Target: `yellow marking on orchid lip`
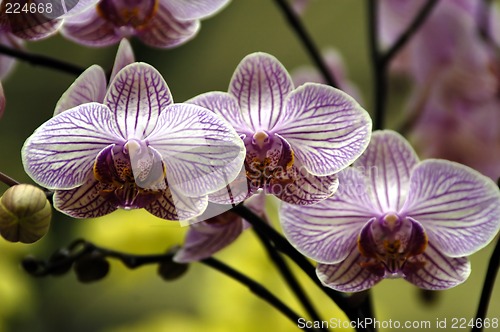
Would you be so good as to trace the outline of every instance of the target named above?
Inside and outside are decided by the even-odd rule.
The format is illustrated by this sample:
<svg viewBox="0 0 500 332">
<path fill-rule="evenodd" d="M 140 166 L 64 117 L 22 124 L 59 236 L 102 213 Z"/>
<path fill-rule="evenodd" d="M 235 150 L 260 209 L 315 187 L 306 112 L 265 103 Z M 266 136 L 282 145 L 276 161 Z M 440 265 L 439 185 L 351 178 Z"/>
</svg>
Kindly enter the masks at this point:
<svg viewBox="0 0 500 332">
<path fill-rule="evenodd" d="M 401 246 L 401 242 L 399 240 L 393 241 L 392 242 L 387 240 L 386 239 L 383 243 L 384 248 L 390 256 L 400 253 L 398 252 Z"/>
<path fill-rule="evenodd" d="M 269 138 L 269 135 L 266 133 L 262 131 L 259 131 L 253 135 L 253 140 L 260 149 L 262 149 L 267 142 L 266 140 Z"/>
</svg>

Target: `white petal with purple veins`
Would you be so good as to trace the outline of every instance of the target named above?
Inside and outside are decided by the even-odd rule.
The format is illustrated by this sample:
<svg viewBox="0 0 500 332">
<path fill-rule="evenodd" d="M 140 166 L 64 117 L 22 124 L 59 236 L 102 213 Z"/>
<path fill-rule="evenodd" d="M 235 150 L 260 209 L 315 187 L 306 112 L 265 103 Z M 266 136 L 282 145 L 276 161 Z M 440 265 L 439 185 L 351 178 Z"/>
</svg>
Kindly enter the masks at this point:
<svg viewBox="0 0 500 332">
<path fill-rule="evenodd" d="M 215 91 L 199 95 L 185 102 L 190 103 L 204 107 L 212 111 L 223 118 L 240 134 L 253 135 L 252 131 L 242 117 L 241 110 L 235 97 L 228 93 Z"/>
<path fill-rule="evenodd" d="M 146 44 L 153 47 L 164 48 L 171 48 L 186 42 L 194 37 L 200 28 L 200 23 L 196 20 L 179 20 L 171 14 L 164 1 L 160 1 L 156 13 L 147 24 L 141 29 L 136 30 L 137 37 Z"/>
<path fill-rule="evenodd" d="M 223 188 L 237 177 L 242 167 L 245 155 L 243 142 L 227 122 L 208 110 L 199 106 L 190 104 L 174 104 L 165 109 L 158 119 L 158 125 L 147 139 L 151 146 L 157 150 L 162 156 L 166 166 L 167 180 L 169 186 L 189 196 L 202 196 Z"/>
<path fill-rule="evenodd" d="M 345 260 L 337 264 L 330 265 L 324 264 L 318 264 L 316 271 L 318 277 L 322 283 L 326 286 L 342 292 L 358 292 L 368 289 L 372 287 L 383 279 L 383 276 L 375 274 L 363 264 L 369 264 L 368 259 L 362 256 L 357 249 L 355 245 Z"/>
<path fill-rule="evenodd" d="M 191 20 L 204 18 L 212 15 L 223 8 L 227 4 L 229 3 L 229 0 L 160 0 L 168 9 L 172 14 L 175 17 L 180 20 Z"/>
<path fill-rule="evenodd" d="M 259 130 L 272 130 L 278 121 L 284 117 L 285 98 L 293 90 L 293 84 L 288 73 L 281 63 L 274 57 L 268 54 L 262 53 L 255 53 L 245 57 L 240 63 L 234 73 L 229 88 L 229 93 L 236 97 L 240 106 L 243 117 L 245 121 L 255 132 Z"/>
<path fill-rule="evenodd" d="M 115 77 L 121 69 L 134 62 L 135 62 L 135 57 L 131 46 L 128 40 L 124 38 L 121 41 L 118 48 L 109 82 L 112 82 Z"/>
<path fill-rule="evenodd" d="M 160 73 L 153 67 L 144 63 L 133 63 L 122 69 L 111 83 L 105 98 L 105 103 L 115 115 L 116 124 L 123 138 L 135 138 L 140 139 L 150 134 L 156 125 L 159 114 L 172 102 L 172 98 L 169 88 Z"/>
<path fill-rule="evenodd" d="M 61 29 L 61 33 L 67 38 L 77 43 L 88 46 L 95 47 L 100 47 L 114 44 L 120 41 L 124 36 L 122 30 L 116 29 L 114 25 L 106 20 L 94 9 L 90 9 L 83 14 L 72 16 L 64 20 L 64 24 Z"/>
<path fill-rule="evenodd" d="M 57 103 L 54 113 L 55 116 L 64 111 L 86 103 L 95 102 L 102 103 L 106 92 L 107 83 L 104 71 L 99 65 L 92 65 L 79 76 L 75 81 L 64 93 Z"/>
<path fill-rule="evenodd" d="M 84 183 L 92 167 L 96 157 L 100 151 L 113 143 L 122 143 L 123 141 L 117 133 L 112 114 L 106 106 L 96 103 L 85 104 L 64 112 L 46 122 L 35 131 L 33 135 L 28 138 L 22 149 L 22 159 L 25 170 L 30 177 L 41 186 L 52 189 L 72 189 Z"/>
<path fill-rule="evenodd" d="M 288 240 L 303 254 L 319 262 L 328 264 L 340 262 L 346 258 L 350 251 L 353 242 L 355 242 L 363 226 L 371 219 L 375 217 L 362 175 L 357 170 L 349 169 L 350 173 L 344 174 L 347 170 L 339 174 L 340 189 L 338 193 L 331 197 L 316 204 L 305 207 L 288 204 L 283 204 L 281 210 L 281 223 L 283 231 Z"/>
<path fill-rule="evenodd" d="M 396 212 L 400 210 L 404 203 L 409 190 L 410 176 L 412 170 L 419 161 L 415 152 L 406 140 L 399 134 L 393 131 L 385 130 L 373 133 L 369 147 L 355 163 L 357 168 L 361 168 L 365 170 L 368 183 L 366 184 L 371 187 L 376 205 L 381 211 L 388 212 Z"/>
<path fill-rule="evenodd" d="M 436 290 L 449 289 L 462 283 L 467 279 L 471 272 L 470 263 L 466 257 L 456 258 L 447 257 L 437 248 L 430 243 L 423 254 L 413 257 L 408 260 L 403 268 L 403 272 L 406 280 L 423 289 Z"/>
<path fill-rule="evenodd" d="M 449 256 L 456 257 L 467 256 L 477 251 L 485 246 L 493 239 L 500 229 L 500 193 L 495 183 L 475 170 L 460 164 L 443 160 L 425 160 L 416 167 L 412 174 L 410 188 L 407 201 L 403 208 L 402 213 L 419 221 L 425 228 L 431 242 L 442 252 Z"/>
<path fill-rule="evenodd" d="M 102 185 L 92 176 L 90 176 L 83 185 L 71 190 L 56 190 L 53 200 L 54 200 L 54 207 L 63 213 L 75 218 L 96 218 L 111 213 L 117 209 L 114 205 L 110 204 L 107 199 L 98 192 L 103 189 Z"/>
<path fill-rule="evenodd" d="M 282 118 L 274 130 L 290 142 L 297 158 L 312 174 L 321 176 L 330 175 L 339 171 L 348 166 L 363 153 L 369 143 L 371 132 L 371 120 L 367 112 L 351 97 L 339 90 L 328 86 L 314 83 L 306 83 L 291 93 L 288 97 Z"/>
</svg>

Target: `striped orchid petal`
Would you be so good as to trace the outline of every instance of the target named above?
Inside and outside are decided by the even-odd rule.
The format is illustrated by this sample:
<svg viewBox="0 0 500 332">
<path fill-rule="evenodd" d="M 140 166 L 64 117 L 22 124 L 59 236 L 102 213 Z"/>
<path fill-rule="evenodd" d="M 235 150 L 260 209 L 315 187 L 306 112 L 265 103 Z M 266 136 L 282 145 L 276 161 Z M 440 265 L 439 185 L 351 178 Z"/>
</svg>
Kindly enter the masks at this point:
<svg viewBox="0 0 500 332">
<path fill-rule="evenodd" d="M 54 115 L 55 116 L 64 111 L 86 103 L 95 102 L 102 103 L 106 93 L 106 85 L 107 87 L 106 77 L 103 69 L 97 65 L 93 65 L 83 72 L 62 96 L 57 103 L 55 108 Z"/>
<path fill-rule="evenodd" d="M 22 149 L 22 158 L 25 170 L 29 176 L 42 186 L 52 189 L 72 189 L 84 183 L 99 152 L 111 144 L 116 143 L 123 143 L 117 132 L 113 119 L 113 115 L 106 106 L 95 103 L 88 103 L 64 112 L 49 120 L 36 130 L 32 136 L 28 138 Z"/>
<path fill-rule="evenodd" d="M 100 194 L 100 191 L 104 189 L 103 185 L 96 180 L 92 175 L 80 186 L 74 189 L 68 190 L 57 190 L 54 195 L 54 207 L 58 210 L 66 214 L 75 218 L 96 218 L 110 213 L 116 210 L 118 208 L 110 203 L 104 196 Z"/>
<path fill-rule="evenodd" d="M 208 203 L 207 196 L 195 197 L 188 197 L 181 193 L 177 192 L 174 188 L 169 187 L 166 189 L 161 191 L 161 196 L 144 208 L 152 214 L 160 218 L 173 221 L 179 221 L 191 219 L 201 215 L 206 208 Z M 166 183 L 167 187 L 168 183 Z"/>
<path fill-rule="evenodd" d="M 112 45 L 118 43 L 122 38 L 127 36 L 122 30 L 116 29 L 112 23 L 104 19 L 94 8 L 80 15 L 75 15 L 66 20 L 65 21 L 61 29 L 61 33 L 67 38 L 77 43 L 88 46 L 96 47 L 100 47 Z"/>
<path fill-rule="evenodd" d="M 190 103 L 204 107 L 210 110 L 225 119 L 229 123 L 231 124 L 238 134 L 248 136 L 253 134 L 248 125 L 244 120 L 236 98 L 230 94 L 223 92 L 210 92 L 196 96 L 185 103 Z"/>
<path fill-rule="evenodd" d="M 190 104 L 175 104 L 168 107 L 159 117 L 157 126 L 147 139 L 152 146 L 161 154 L 165 163 L 168 182 L 170 186 L 189 196 L 196 196 L 205 195 L 223 188 L 237 177 L 241 169 L 245 153 L 243 142 L 234 130 L 225 121 L 208 110 L 199 106 Z"/>
<path fill-rule="evenodd" d="M 143 28 L 136 31 L 136 34 L 139 39 L 146 44 L 153 47 L 165 48 L 169 48 L 177 46 L 193 38 L 201 27 L 199 21 L 193 20 L 181 20 L 172 15 L 172 14 L 166 6 L 165 1 L 160 1 L 158 4 L 158 8 L 155 14 L 147 24 Z"/>
<path fill-rule="evenodd" d="M 313 83 L 306 83 L 289 94 L 283 115 L 275 130 L 290 142 L 297 158 L 312 174 L 321 176 L 334 174 L 348 166 L 363 153 L 369 142 L 371 130 L 371 120 L 368 114 L 354 99 L 343 92 L 329 86 Z"/>
<path fill-rule="evenodd" d="M 415 151 L 403 137 L 394 131 L 378 131 L 372 135 L 370 145 L 360 158 L 355 163 L 356 167 L 365 170 L 368 184 L 373 192 L 375 206 L 378 211 L 399 211 L 402 207 L 408 194 L 411 171 L 419 161 Z"/>
<path fill-rule="evenodd" d="M 230 0 L 160 0 L 164 5 L 172 14 L 175 17 L 180 20 L 191 20 L 204 18 L 210 16 L 214 14 L 228 4 Z"/>
<path fill-rule="evenodd" d="M 243 230 L 243 225 L 241 217 L 229 211 L 204 221 L 192 224 L 186 236 L 185 242 L 181 250 L 175 255 L 174 260 L 183 263 L 201 260 L 209 257 L 227 246 L 236 240 Z"/>
<path fill-rule="evenodd" d="M 254 53 L 244 58 L 238 66 L 233 75 L 229 88 L 229 93 L 236 97 L 242 113 L 243 118 L 249 125 L 253 132 L 260 130 L 272 130 L 278 122 L 284 115 L 285 98 L 293 90 L 293 84 L 288 73 L 281 63 L 274 57 L 268 54 L 262 53 Z"/>
<path fill-rule="evenodd" d="M 363 226 L 374 217 L 371 211 L 372 204 L 368 195 L 362 174 L 353 168 L 349 170 L 339 173 L 340 188 L 338 193 L 331 197 L 316 204 L 305 207 L 288 204 L 283 204 L 281 210 L 281 226 L 286 237 L 301 253 L 319 262 L 329 264 L 336 263 L 346 258 L 350 251 L 353 242 L 355 242 Z"/>
<path fill-rule="evenodd" d="M 327 264 L 319 264 L 316 268 L 316 272 L 319 279 L 324 285 L 333 289 L 343 292 L 358 292 L 368 289 L 372 287 L 383 279 L 384 273 L 383 269 L 381 270 L 367 268 L 366 264 L 370 264 L 369 260 L 361 255 L 355 246 L 351 246 L 351 250 L 348 256 L 340 263 L 331 265 Z"/>
<path fill-rule="evenodd" d="M 135 62 L 135 57 L 131 46 L 128 40 L 124 38 L 121 41 L 118 48 L 113 67 L 109 82 L 112 82 L 120 70 L 132 63 Z"/>
<path fill-rule="evenodd" d="M 457 163 L 443 160 L 426 160 L 419 164 L 414 170 L 411 178 L 409 194 L 403 213 L 424 225 L 430 240 L 438 250 L 452 257 L 467 256 L 486 246 L 495 236 L 500 228 L 500 223 L 498 219 L 500 214 L 500 192 L 493 181 L 472 169 Z"/>
<path fill-rule="evenodd" d="M 447 289 L 458 285 L 462 283 L 467 279 L 471 272 L 470 263 L 467 258 L 463 257 L 457 258 L 452 258 L 443 254 L 440 249 L 435 246 L 430 242 L 427 248 L 423 254 L 410 258 L 403 269 L 406 280 L 419 287 L 424 289 L 435 290 Z"/>
<path fill-rule="evenodd" d="M 24 41 L 21 39 L 9 33 L 0 33 L 0 44 L 15 49 L 22 49 L 24 46 Z M 0 58 L 0 80 L 4 79 L 10 74 L 16 63 L 16 59 L 12 57 L 2 55 Z M 0 28 L 1 30 L 1 25 Z"/>
<path fill-rule="evenodd" d="M 156 125 L 160 112 L 168 105 L 172 103 L 172 97 L 169 88 L 160 73 L 153 67 L 144 63 L 133 63 L 122 69 L 116 76 L 110 86 L 105 98 L 105 103 L 115 115 L 116 125 L 123 138 L 141 138 L 150 134 Z"/>
</svg>

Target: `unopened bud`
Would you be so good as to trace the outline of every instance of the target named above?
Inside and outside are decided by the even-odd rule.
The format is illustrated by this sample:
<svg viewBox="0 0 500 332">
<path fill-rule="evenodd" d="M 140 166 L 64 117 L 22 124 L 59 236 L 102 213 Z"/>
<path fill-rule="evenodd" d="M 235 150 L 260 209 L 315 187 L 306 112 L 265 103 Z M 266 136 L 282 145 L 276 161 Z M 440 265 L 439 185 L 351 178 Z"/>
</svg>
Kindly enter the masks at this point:
<svg viewBox="0 0 500 332">
<path fill-rule="evenodd" d="M 52 214 L 52 208 L 43 191 L 36 186 L 25 184 L 20 184 L 12 187 L 7 190 L 0 199 L 0 235 L 9 241 L 13 242 L 32 243 L 37 241 L 47 233 L 49 228 Z"/>
<path fill-rule="evenodd" d="M 101 253 L 97 252 L 92 252 L 85 255 L 80 258 L 75 262 L 74 269 L 78 280 L 83 283 L 88 283 L 92 282 L 97 281 L 103 278 L 108 274 L 110 267 L 109 263 Z"/>
</svg>

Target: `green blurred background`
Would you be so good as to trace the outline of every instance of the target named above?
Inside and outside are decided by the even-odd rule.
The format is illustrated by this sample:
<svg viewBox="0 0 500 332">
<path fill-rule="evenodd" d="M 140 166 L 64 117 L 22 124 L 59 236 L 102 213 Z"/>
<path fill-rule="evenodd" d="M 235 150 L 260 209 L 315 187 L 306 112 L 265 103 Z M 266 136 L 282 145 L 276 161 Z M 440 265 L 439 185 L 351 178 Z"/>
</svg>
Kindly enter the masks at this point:
<svg viewBox="0 0 500 332">
<path fill-rule="evenodd" d="M 204 266 L 194 264 L 182 279 L 169 283 L 162 281 L 156 273 L 156 266 L 143 267 L 132 271 L 115 262 L 108 277 L 95 284 L 79 284 L 72 272 L 64 276 L 35 279 L 20 270 L 19 261 L 29 253 L 46 258 L 56 249 L 66 245 L 76 238 L 83 237 L 99 245 L 138 254 L 162 252 L 172 245 L 181 243 L 186 229 L 173 223 L 160 220 L 142 211 L 120 211 L 96 220 L 76 221 L 56 213 L 50 233 L 35 245 L 11 244 L 0 238 L 0 331 L 52 332 L 67 331 L 75 332 L 104 331 L 110 332 L 163 331 L 294 331 L 297 327 L 238 283 Z M 224 11 L 202 23 L 202 29 L 194 40 L 174 50 L 158 50 L 148 48 L 133 40 L 133 46 L 138 60 L 150 63 L 163 74 L 172 91 L 175 101 L 181 102 L 198 94 L 212 90 L 226 90 L 233 71 L 242 58 L 252 52 L 261 51 L 273 54 L 289 69 L 308 64 L 310 60 L 274 2 L 266 0 L 234 0 Z M 0 124 L 0 170 L 23 182 L 32 183 L 21 167 L 20 150 L 24 141 L 37 127 L 51 116 L 56 102 L 76 77 L 67 74 L 19 62 L 13 74 L 3 82 L 7 101 L 7 110 Z M 471 257 L 473 272 L 466 284 L 438 294 L 433 303 L 423 301 L 419 290 L 402 280 L 386 280 L 373 289 L 375 312 L 379 320 L 428 320 L 434 324 L 437 319 L 448 318 L 448 331 L 452 317 L 471 319 L 475 313 L 488 260 L 493 249 L 491 245 Z M 350 78 L 360 87 L 368 111 L 371 104 L 371 71 L 368 59 L 364 0 L 315 0 L 305 14 L 304 21 L 319 47 L 333 46 L 340 50 L 348 68 Z M 246 232 L 235 244 L 220 253 L 217 257 L 263 283 L 300 313 L 305 313 L 290 293 L 251 232 Z M 96 63 L 109 70 L 114 59 L 116 48 L 94 49 L 84 48 L 57 36 L 44 41 L 29 44 L 30 51 L 51 56 L 86 67 Z M 325 320 L 336 317 L 345 318 L 342 313 L 298 271 L 309 293 Z M 401 116 L 402 101 L 409 91 L 405 82 L 397 81 L 392 84 L 390 124 Z M 494 288 L 488 318 L 500 318 L 500 285 Z M 268 200 L 270 211 L 276 211 L 276 202 Z M 0 183 L 0 193 L 8 188 Z"/>
</svg>

